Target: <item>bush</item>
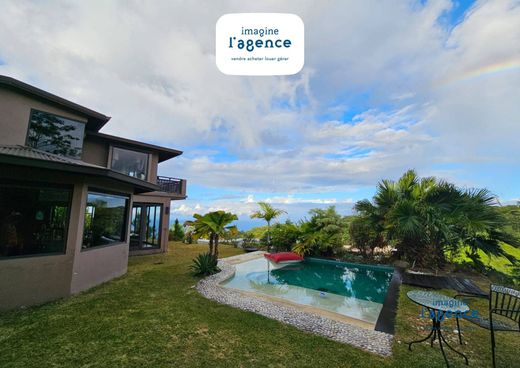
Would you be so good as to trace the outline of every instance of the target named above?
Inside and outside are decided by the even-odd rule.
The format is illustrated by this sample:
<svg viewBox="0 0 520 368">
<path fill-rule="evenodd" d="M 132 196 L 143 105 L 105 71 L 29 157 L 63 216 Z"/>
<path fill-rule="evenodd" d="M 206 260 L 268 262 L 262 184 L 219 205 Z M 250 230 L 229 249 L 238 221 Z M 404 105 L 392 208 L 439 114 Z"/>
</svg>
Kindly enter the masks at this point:
<svg viewBox="0 0 520 368">
<path fill-rule="evenodd" d="M 351 241 L 355 247 L 359 249 L 360 253 L 366 258 L 373 258 L 375 248 L 383 246 L 383 237 L 375 231 L 371 223 L 366 219 L 362 217 L 358 217 L 351 221 L 349 228 L 349 232 Z"/>
<path fill-rule="evenodd" d="M 320 256 L 334 256 L 336 252 L 341 250 L 345 240 L 345 234 L 347 230 L 345 218 L 338 214 L 334 206 L 331 206 L 325 209 L 313 209 L 308 212 L 311 216 L 310 220 L 301 222 L 299 229 L 301 232 L 300 240 L 293 249 L 296 253 Z"/>
<path fill-rule="evenodd" d="M 283 224 L 276 224 L 272 227 L 271 234 L 271 243 L 277 251 L 290 251 L 297 242 L 301 234 L 299 227 L 293 223 L 289 219 Z"/>
<path fill-rule="evenodd" d="M 198 255 L 194 260 L 193 258 L 193 263 L 190 267 L 194 272 L 195 275 L 206 276 L 214 274 L 220 271 L 217 265 L 218 261 L 216 257 L 208 252 L 204 253 Z"/>
<path fill-rule="evenodd" d="M 241 243 L 242 248 L 255 248 L 259 246 L 259 242 L 255 237 L 253 233 L 249 231 L 243 233 L 242 240 L 242 245 Z"/>
</svg>

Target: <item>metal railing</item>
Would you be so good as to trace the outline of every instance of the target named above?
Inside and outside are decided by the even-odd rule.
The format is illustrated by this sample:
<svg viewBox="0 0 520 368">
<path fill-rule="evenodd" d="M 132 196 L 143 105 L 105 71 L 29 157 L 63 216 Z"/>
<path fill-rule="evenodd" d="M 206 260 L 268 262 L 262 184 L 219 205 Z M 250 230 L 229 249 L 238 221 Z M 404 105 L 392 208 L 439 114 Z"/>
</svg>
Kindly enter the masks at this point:
<svg viewBox="0 0 520 368">
<path fill-rule="evenodd" d="M 185 195 L 185 185 L 186 181 L 183 179 L 169 177 L 161 176 L 157 176 L 157 184 L 161 189 L 161 191 L 178 194 L 181 195 Z"/>
</svg>

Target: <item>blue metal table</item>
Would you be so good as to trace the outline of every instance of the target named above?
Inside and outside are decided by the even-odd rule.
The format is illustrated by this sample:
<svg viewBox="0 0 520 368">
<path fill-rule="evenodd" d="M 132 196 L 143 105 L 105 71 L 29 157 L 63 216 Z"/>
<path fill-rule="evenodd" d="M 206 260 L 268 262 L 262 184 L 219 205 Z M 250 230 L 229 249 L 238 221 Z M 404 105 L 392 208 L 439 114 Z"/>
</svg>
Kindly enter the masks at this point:
<svg viewBox="0 0 520 368">
<path fill-rule="evenodd" d="M 449 345 L 442 333 L 441 327 L 441 323 L 447 313 L 454 315 L 457 320 L 457 326 L 460 332 L 458 317 L 462 315 L 470 310 L 468 305 L 461 301 L 442 294 L 427 291 L 417 290 L 412 290 L 407 293 L 408 298 L 417 304 L 427 309 L 432 322 L 432 329 L 428 336 L 420 340 L 409 342 L 409 350 L 411 351 L 412 344 L 423 342 L 431 338 L 430 344 L 433 348 L 433 342 L 438 339 L 441 351 L 448 368 L 450 366 L 446 356 L 443 345 L 444 344 L 451 350 L 464 358 L 467 366 L 468 364 L 468 360 L 466 356 Z"/>
</svg>

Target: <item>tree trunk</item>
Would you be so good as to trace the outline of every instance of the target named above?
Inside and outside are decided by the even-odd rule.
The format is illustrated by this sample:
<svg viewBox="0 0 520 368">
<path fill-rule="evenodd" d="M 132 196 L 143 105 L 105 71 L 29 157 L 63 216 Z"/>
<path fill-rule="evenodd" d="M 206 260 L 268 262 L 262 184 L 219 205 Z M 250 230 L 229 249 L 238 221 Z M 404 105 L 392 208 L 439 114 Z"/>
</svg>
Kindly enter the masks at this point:
<svg viewBox="0 0 520 368">
<path fill-rule="evenodd" d="M 268 251 L 270 250 L 271 246 L 270 225 L 270 221 L 267 221 L 267 237 Z"/>
<path fill-rule="evenodd" d="M 211 232 L 209 235 L 209 252 L 212 256 L 213 252 L 213 235 Z"/>
<path fill-rule="evenodd" d="M 219 253 L 218 245 L 219 241 L 219 236 L 218 234 L 214 234 L 214 255 L 216 259 L 218 259 Z"/>
</svg>

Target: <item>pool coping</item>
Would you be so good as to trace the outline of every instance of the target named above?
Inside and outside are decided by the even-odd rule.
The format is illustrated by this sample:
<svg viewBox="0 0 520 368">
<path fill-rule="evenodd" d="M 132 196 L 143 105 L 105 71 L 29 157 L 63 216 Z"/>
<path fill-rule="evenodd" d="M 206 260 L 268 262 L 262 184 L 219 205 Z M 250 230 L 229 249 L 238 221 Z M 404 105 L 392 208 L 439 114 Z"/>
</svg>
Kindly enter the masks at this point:
<svg viewBox="0 0 520 368">
<path fill-rule="evenodd" d="M 254 294 L 220 286 L 220 283 L 232 277 L 235 272 L 235 264 L 255 259 L 260 257 L 265 253 L 260 251 L 232 257 L 220 259 L 218 265 L 221 270 L 219 273 L 209 276 L 199 281 L 196 286 L 197 291 L 206 298 L 244 310 L 256 313 L 261 315 L 295 327 L 303 331 L 313 333 L 335 341 L 351 345 L 382 356 L 391 356 L 393 335 L 383 332 L 364 328 L 348 322 L 326 317 L 319 314 L 307 311 L 294 303 L 282 303 L 272 298 L 264 298 Z"/>
<path fill-rule="evenodd" d="M 383 305 L 383 307 L 376 322 L 375 326 L 375 330 L 395 335 L 395 323 L 397 312 L 398 303 L 400 287 L 402 283 L 402 270 L 396 267 L 392 276 Z"/>
</svg>

